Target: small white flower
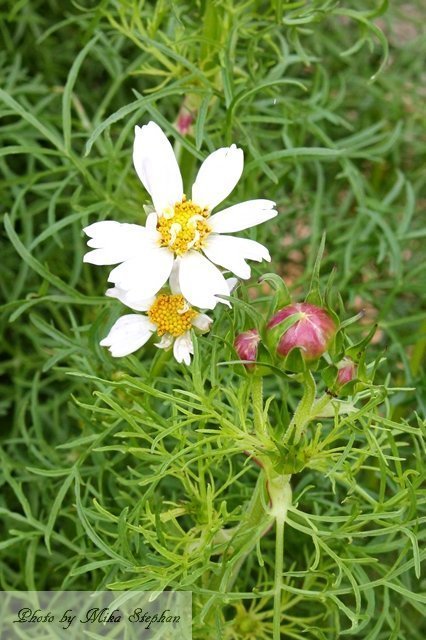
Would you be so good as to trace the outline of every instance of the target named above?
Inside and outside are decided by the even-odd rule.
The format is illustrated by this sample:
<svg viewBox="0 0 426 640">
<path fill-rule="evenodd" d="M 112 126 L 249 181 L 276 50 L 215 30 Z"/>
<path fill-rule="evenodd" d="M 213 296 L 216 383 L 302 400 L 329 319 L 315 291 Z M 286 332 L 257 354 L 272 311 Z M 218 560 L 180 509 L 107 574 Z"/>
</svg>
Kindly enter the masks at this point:
<svg viewBox="0 0 426 640">
<path fill-rule="evenodd" d="M 211 215 L 212 210 L 231 193 L 240 178 L 243 168 L 243 151 L 234 146 L 219 149 L 209 155 L 201 166 L 192 189 L 192 200 L 187 200 L 184 194 L 181 175 L 171 144 L 158 125 L 152 122 L 144 126 L 135 128 L 133 159 L 136 172 L 152 199 L 155 211 L 149 215 L 145 226 L 108 221 L 95 223 L 83 229 L 90 238 L 88 244 L 93 250 L 84 255 L 84 262 L 107 265 L 121 263 L 110 272 L 109 279 L 129 301 L 148 299 L 158 292 L 170 276 L 173 268 L 184 298 L 192 305 L 200 308 L 211 309 L 219 302 L 218 296 L 230 294 L 224 277 L 217 265 L 244 279 L 250 278 L 251 269 L 245 260 L 270 261 L 269 251 L 256 241 L 221 234 L 240 231 L 264 222 L 276 216 L 275 203 L 269 200 L 261 199 L 243 202 Z"/>
<path fill-rule="evenodd" d="M 189 365 L 194 350 L 190 331 L 193 326 L 203 333 L 209 331 L 212 320 L 206 315 L 191 308 L 181 294 L 172 294 L 160 294 L 150 299 L 138 301 L 132 306 L 140 311 L 145 311 L 147 315 L 135 314 L 127 314 L 118 319 L 111 329 L 108 335 L 100 342 L 101 346 L 107 346 L 114 357 L 120 357 L 128 355 L 142 347 L 155 332 L 161 339 L 155 346 L 162 349 L 169 349 L 173 344 L 173 352 L 177 361 Z M 107 291 L 107 295 L 123 300 L 127 292 L 114 288 Z"/>
<path fill-rule="evenodd" d="M 117 299 L 134 310 L 146 312 L 146 315 L 128 314 L 118 319 L 111 329 L 108 335 L 100 342 L 101 346 L 107 346 L 114 357 L 121 357 L 134 352 L 144 345 L 155 332 L 161 339 L 154 345 L 161 349 L 170 349 L 173 345 L 173 352 L 177 361 L 189 365 L 194 350 L 190 330 L 195 327 L 201 334 L 209 331 L 213 320 L 207 315 L 192 308 L 184 298 L 180 290 L 176 266 L 170 277 L 170 285 L 171 293 L 164 293 L 145 299 L 130 296 L 129 292 L 115 287 L 107 290 L 106 295 Z M 226 279 L 227 295 L 232 293 L 238 282 L 236 278 Z"/>
</svg>

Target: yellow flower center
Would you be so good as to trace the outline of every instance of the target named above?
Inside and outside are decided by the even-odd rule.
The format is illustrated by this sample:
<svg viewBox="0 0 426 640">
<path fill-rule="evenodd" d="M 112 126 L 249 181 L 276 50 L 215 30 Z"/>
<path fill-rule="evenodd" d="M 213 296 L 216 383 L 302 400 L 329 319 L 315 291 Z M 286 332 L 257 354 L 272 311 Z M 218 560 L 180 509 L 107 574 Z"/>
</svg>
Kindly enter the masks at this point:
<svg viewBox="0 0 426 640">
<path fill-rule="evenodd" d="M 173 207 L 166 211 L 158 218 L 157 229 L 161 236 L 160 245 L 164 247 L 169 247 L 176 255 L 181 256 L 191 249 L 201 250 L 204 241 L 211 231 L 211 229 L 207 223 L 207 219 L 209 215 L 209 211 L 200 207 L 184 196 L 181 202 L 176 203 Z"/>
<path fill-rule="evenodd" d="M 160 337 L 166 333 L 170 334 L 174 337 L 178 337 L 190 329 L 192 325 L 192 320 L 199 314 L 190 307 L 181 294 L 176 294 L 172 295 L 166 294 L 161 294 L 156 297 L 155 302 L 148 311 L 148 316 L 151 321 L 157 325 L 157 332 Z"/>
</svg>

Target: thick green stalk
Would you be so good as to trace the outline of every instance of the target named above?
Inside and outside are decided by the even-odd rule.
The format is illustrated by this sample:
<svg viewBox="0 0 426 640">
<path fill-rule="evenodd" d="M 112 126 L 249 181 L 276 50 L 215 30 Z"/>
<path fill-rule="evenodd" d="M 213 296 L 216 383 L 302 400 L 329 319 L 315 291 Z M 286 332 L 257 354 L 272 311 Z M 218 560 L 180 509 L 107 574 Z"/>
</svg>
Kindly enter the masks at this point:
<svg viewBox="0 0 426 640">
<path fill-rule="evenodd" d="M 288 509 L 291 505 L 292 501 L 292 492 L 290 483 L 291 475 L 277 475 L 273 474 L 268 480 L 268 489 L 271 501 L 270 514 L 275 518 L 276 524 L 276 538 L 275 559 L 274 582 L 274 605 L 273 628 L 273 640 L 281 640 L 281 607 L 282 583 L 284 560 L 284 528 L 287 516 Z"/>
<path fill-rule="evenodd" d="M 276 538 L 275 559 L 274 582 L 274 604 L 273 627 L 273 640 L 281 640 L 281 606 L 282 584 L 282 579 L 284 559 L 284 530 L 285 520 L 282 518 L 276 518 Z"/>
</svg>

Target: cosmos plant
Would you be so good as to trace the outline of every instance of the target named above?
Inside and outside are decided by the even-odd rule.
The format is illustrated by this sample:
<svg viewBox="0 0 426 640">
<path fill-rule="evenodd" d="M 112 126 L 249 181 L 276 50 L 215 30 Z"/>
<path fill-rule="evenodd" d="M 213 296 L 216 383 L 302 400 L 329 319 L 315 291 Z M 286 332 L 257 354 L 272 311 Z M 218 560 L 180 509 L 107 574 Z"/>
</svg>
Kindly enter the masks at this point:
<svg viewBox="0 0 426 640">
<path fill-rule="evenodd" d="M 296 526 L 294 515 L 305 518 L 294 503 L 291 479 L 307 469 L 320 474 L 337 465 L 350 440 L 350 432 L 365 407 L 382 393 L 374 384 L 375 367 L 366 364 L 366 349 L 373 331 L 355 344 L 346 331 L 359 317 L 343 321 L 331 285 L 321 292 L 319 274 L 325 242 L 323 238 L 313 272 L 308 296 L 300 302 L 292 299 L 282 279 L 274 273 L 266 274 L 261 279 L 271 287 L 268 313 L 250 313 L 240 327 L 234 327 L 228 365 L 234 367 L 246 392 L 246 420 L 219 422 L 224 438 L 230 440 L 235 451 L 258 468 L 258 480 L 252 498 L 244 508 L 240 523 L 234 527 L 217 527 L 210 535 L 210 554 L 222 559 L 222 573 L 211 577 L 211 598 L 196 605 L 202 608 L 203 629 L 213 626 L 217 612 L 213 606 L 218 594 L 231 592 L 241 568 L 261 540 L 275 528 L 275 559 L 273 588 L 263 598 L 273 600 L 273 617 L 259 628 L 254 622 L 252 637 L 282 640 L 290 624 L 283 613 L 286 585 L 284 579 L 284 529 Z M 251 277 L 249 260 L 269 262 L 271 258 L 266 247 L 251 239 L 230 235 L 271 220 L 277 215 L 274 202 L 264 199 L 248 200 L 212 213 L 232 192 L 243 172 L 243 152 L 234 145 L 216 150 L 205 159 L 198 171 L 189 199 L 185 194 L 178 164 L 170 143 L 157 124 L 151 122 L 135 129 L 133 160 L 135 170 L 152 201 L 145 225 L 110 220 L 92 223 L 84 229 L 91 250 L 84 257 L 85 262 L 97 265 L 116 265 L 107 278 L 113 285 L 105 294 L 133 311 L 118 318 L 101 342 L 116 359 L 136 352 L 155 336 L 155 346 L 166 352 L 171 349 L 177 362 L 190 366 L 198 335 L 210 332 L 217 306 L 225 315 L 233 313 L 232 304 L 244 318 L 248 306 L 243 287 L 236 291 L 236 284 Z M 268 410 L 275 400 L 272 396 L 264 400 L 264 378 L 278 377 L 296 401 L 289 411 L 285 397 L 278 403 L 274 418 Z M 347 607 L 335 596 L 354 629 L 355 619 Z M 191 541 L 190 555 L 201 548 L 202 541 Z"/>
</svg>

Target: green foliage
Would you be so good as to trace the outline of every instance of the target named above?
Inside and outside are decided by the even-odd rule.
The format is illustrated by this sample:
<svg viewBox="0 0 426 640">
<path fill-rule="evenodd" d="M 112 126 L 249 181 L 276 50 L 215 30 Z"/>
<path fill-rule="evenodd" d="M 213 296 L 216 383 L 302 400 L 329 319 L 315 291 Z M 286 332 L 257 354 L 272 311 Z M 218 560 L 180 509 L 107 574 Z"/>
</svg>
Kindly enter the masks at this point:
<svg viewBox="0 0 426 640">
<path fill-rule="evenodd" d="M 254 325 L 284 295 L 273 279 L 238 293 L 232 311 L 217 308 L 211 334 L 198 340 L 193 364 L 188 370 L 151 346 L 126 359 L 114 360 L 98 345 L 123 307 L 104 296 L 106 270 L 83 264 L 83 225 L 103 219 L 143 223 L 146 196 L 131 165 L 133 126 L 154 118 L 173 140 L 188 188 L 200 161 L 213 149 L 235 141 L 245 151 L 245 174 L 228 203 L 264 196 L 278 202 L 279 217 L 246 234 L 268 245 L 274 264 L 253 269 L 252 286 L 266 270 L 280 274 L 296 299 L 307 295 L 323 231 L 327 240 L 319 279 L 324 288 L 334 268 L 334 310 L 343 322 L 365 308 L 365 319 L 346 327 L 351 344 L 359 345 L 375 322 L 378 327 L 363 365 L 371 383 L 349 400 L 357 407 L 343 416 L 336 411 L 308 422 L 302 448 L 285 453 L 299 465 L 292 479 L 293 503 L 287 514 L 281 608 L 284 638 L 395 640 L 422 640 L 425 599 L 420 571 L 424 553 L 424 425 L 416 412 L 424 411 L 425 265 L 421 249 L 426 230 L 417 212 L 421 203 L 422 52 L 420 2 L 388 9 L 387 2 L 294 1 L 140 2 L 57 3 L 28 0 L 4 3 L 1 9 L 0 100 L 0 168 L 4 231 L 1 267 L 3 358 L 1 366 L 1 589 L 191 589 L 194 593 L 194 638 L 270 638 L 272 634 L 276 542 L 267 513 L 267 498 L 254 452 L 274 434 L 277 460 L 282 456 L 282 435 L 301 399 L 301 391 L 286 375 L 265 377 L 264 404 L 252 410 L 252 379 L 235 360 L 234 335 Z M 191 136 L 179 135 L 174 125 L 181 107 L 195 114 Z"/>
</svg>

